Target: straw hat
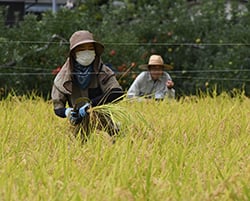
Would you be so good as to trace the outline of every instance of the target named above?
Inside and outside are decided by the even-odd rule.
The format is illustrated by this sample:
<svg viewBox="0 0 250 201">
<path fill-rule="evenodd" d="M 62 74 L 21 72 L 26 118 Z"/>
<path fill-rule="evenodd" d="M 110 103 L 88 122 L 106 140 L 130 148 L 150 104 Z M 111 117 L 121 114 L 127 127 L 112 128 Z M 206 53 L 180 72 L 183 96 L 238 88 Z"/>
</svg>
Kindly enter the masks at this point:
<svg viewBox="0 0 250 201">
<path fill-rule="evenodd" d="M 88 31 L 84 30 L 79 30 L 81 31 L 76 31 L 75 34 L 74 32 L 70 38 L 70 51 L 71 51 L 76 47 L 83 44 L 90 43 L 94 43 L 96 51 L 96 54 L 100 56 L 103 52 L 104 50 L 104 46 L 100 43 L 94 40 L 93 38 L 93 34 Z"/>
<path fill-rule="evenodd" d="M 162 67 L 168 70 L 170 70 L 174 67 L 170 66 L 172 65 L 164 64 L 164 62 L 161 56 L 159 55 L 151 55 L 149 59 L 149 60 L 148 64 L 144 64 L 139 66 L 140 69 L 144 70 L 148 70 L 148 67 L 151 66 L 155 65 L 160 66 L 164 66 Z"/>
</svg>

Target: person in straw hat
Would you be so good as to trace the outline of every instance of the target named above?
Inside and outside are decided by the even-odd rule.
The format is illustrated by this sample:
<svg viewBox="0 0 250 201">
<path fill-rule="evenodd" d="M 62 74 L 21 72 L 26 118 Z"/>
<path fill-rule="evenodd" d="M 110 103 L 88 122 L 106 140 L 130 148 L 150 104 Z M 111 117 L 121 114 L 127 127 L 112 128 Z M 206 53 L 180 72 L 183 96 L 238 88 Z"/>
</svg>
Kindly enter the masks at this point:
<svg viewBox="0 0 250 201">
<path fill-rule="evenodd" d="M 113 71 L 102 62 L 101 57 L 105 47 L 100 43 L 94 40 L 92 33 L 86 30 L 81 30 L 74 32 L 70 38 L 69 56 L 54 80 L 51 95 L 55 114 L 62 118 L 68 117 L 71 124 L 75 126 L 81 123 L 83 118 L 88 115 L 88 108 L 91 106 L 95 106 L 105 104 L 117 100 L 123 96 L 124 92 L 117 80 Z M 85 101 L 79 101 L 83 96 Z"/>
<path fill-rule="evenodd" d="M 140 69 L 147 70 L 142 72 L 136 77 L 136 78 L 128 90 L 127 94 L 128 98 L 138 97 L 153 98 L 158 100 L 162 100 L 166 97 L 171 98 L 175 98 L 175 91 L 173 87 L 174 83 L 171 78 L 169 74 L 163 70 L 167 70 L 171 69 L 171 65 L 164 64 L 164 62 L 161 56 L 159 55 L 151 55 L 148 64 L 144 64 L 139 66 Z"/>
</svg>

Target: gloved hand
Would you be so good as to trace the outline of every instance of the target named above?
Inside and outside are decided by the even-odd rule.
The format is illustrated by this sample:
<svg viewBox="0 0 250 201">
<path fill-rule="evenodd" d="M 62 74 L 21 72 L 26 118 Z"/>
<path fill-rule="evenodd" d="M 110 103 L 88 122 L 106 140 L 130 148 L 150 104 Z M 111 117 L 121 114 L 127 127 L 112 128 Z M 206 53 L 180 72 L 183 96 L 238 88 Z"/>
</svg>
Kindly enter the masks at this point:
<svg viewBox="0 0 250 201">
<path fill-rule="evenodd" d="M 82 118 L 79 114 L 79 113 L 75 111 L 71 111 L 69 118 L 69 120 L 72 125 L 76 125 L 80 123 L 81 123 L 82 119 Z"/>
<path fill-rule="evenodd" d="M 78 124 L 82 121 L 82 117 L 80 116 L 78 112 L 74 111 L 73 108 L 68 108 L 65 110 L 65 114 L 66 116 L 69 120 L 72 125 L 76 125 Z"/>
<path fill-rule="evenodd" d="M 79 114 L 81 117 L 85 117 L 87 115 L 87 111 L 91 105 L 90 103 L 86 103 L 86 104 L 82 106 L 79 110 Z"/>
</svg>

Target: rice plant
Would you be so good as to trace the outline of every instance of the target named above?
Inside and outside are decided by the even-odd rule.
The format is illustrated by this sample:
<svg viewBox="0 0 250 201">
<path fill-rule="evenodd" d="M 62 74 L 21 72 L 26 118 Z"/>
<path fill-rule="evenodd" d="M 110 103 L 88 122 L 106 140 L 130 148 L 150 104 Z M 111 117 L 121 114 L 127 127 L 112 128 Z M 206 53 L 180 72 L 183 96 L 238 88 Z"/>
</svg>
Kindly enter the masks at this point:
<svg viewBox="0 0 250 201">
<path fill-rule="evenodd" d="M 250 140 L 250 99 L 241 94 L 232 98 L 225 93 L 219 96 L 211 97 L 185 97 L 177 101 L 165 100 L 161 102 L 149 101 L 130 101 L 126 100 L 113 104 L 90 108 L 90 118 L 100 122 L 98 114 L 107 115 L 112 120 L 120 123 L 120 135 L 117 134 L 115 144 L 103 137 L 108 132 L 96 130 L 96 123 L 92 123 L 93 132 L 89 140 L 84 144 L 77 138 L 70 138 L 72 131 L 67 120 L 59 118 L 53 113 L 52 103 L 36 96 L 26 97 L 9 96 L 6 100 L 0 100 L 0 200 L 26 200 L 119 200 L 189 200 L 193 201 L 206 200 L 218 200 L 222 201 L 235 200 L 250 201 L 250 150 L 249 146 Z"/>
</svg>

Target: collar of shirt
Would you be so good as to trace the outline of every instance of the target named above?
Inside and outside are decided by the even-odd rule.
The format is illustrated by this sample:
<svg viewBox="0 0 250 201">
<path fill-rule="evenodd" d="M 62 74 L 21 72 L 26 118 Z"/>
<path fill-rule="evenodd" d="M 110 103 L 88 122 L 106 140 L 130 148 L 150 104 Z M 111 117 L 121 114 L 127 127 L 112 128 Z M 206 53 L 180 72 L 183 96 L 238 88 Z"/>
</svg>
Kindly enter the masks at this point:
<svg viewBox="0 0 250 201">
<path fill-rule="evenodd" d="M 156 80 L 153 80 L 149 71 L 147 71 L 147 75 L 148 81 L 152 81 L 150 80 L 155 81 L 159 81 L 157 80 L 162 81 L 164 75 L 165 75 L 164 71 L 161 77 Z"/>
</svg>

